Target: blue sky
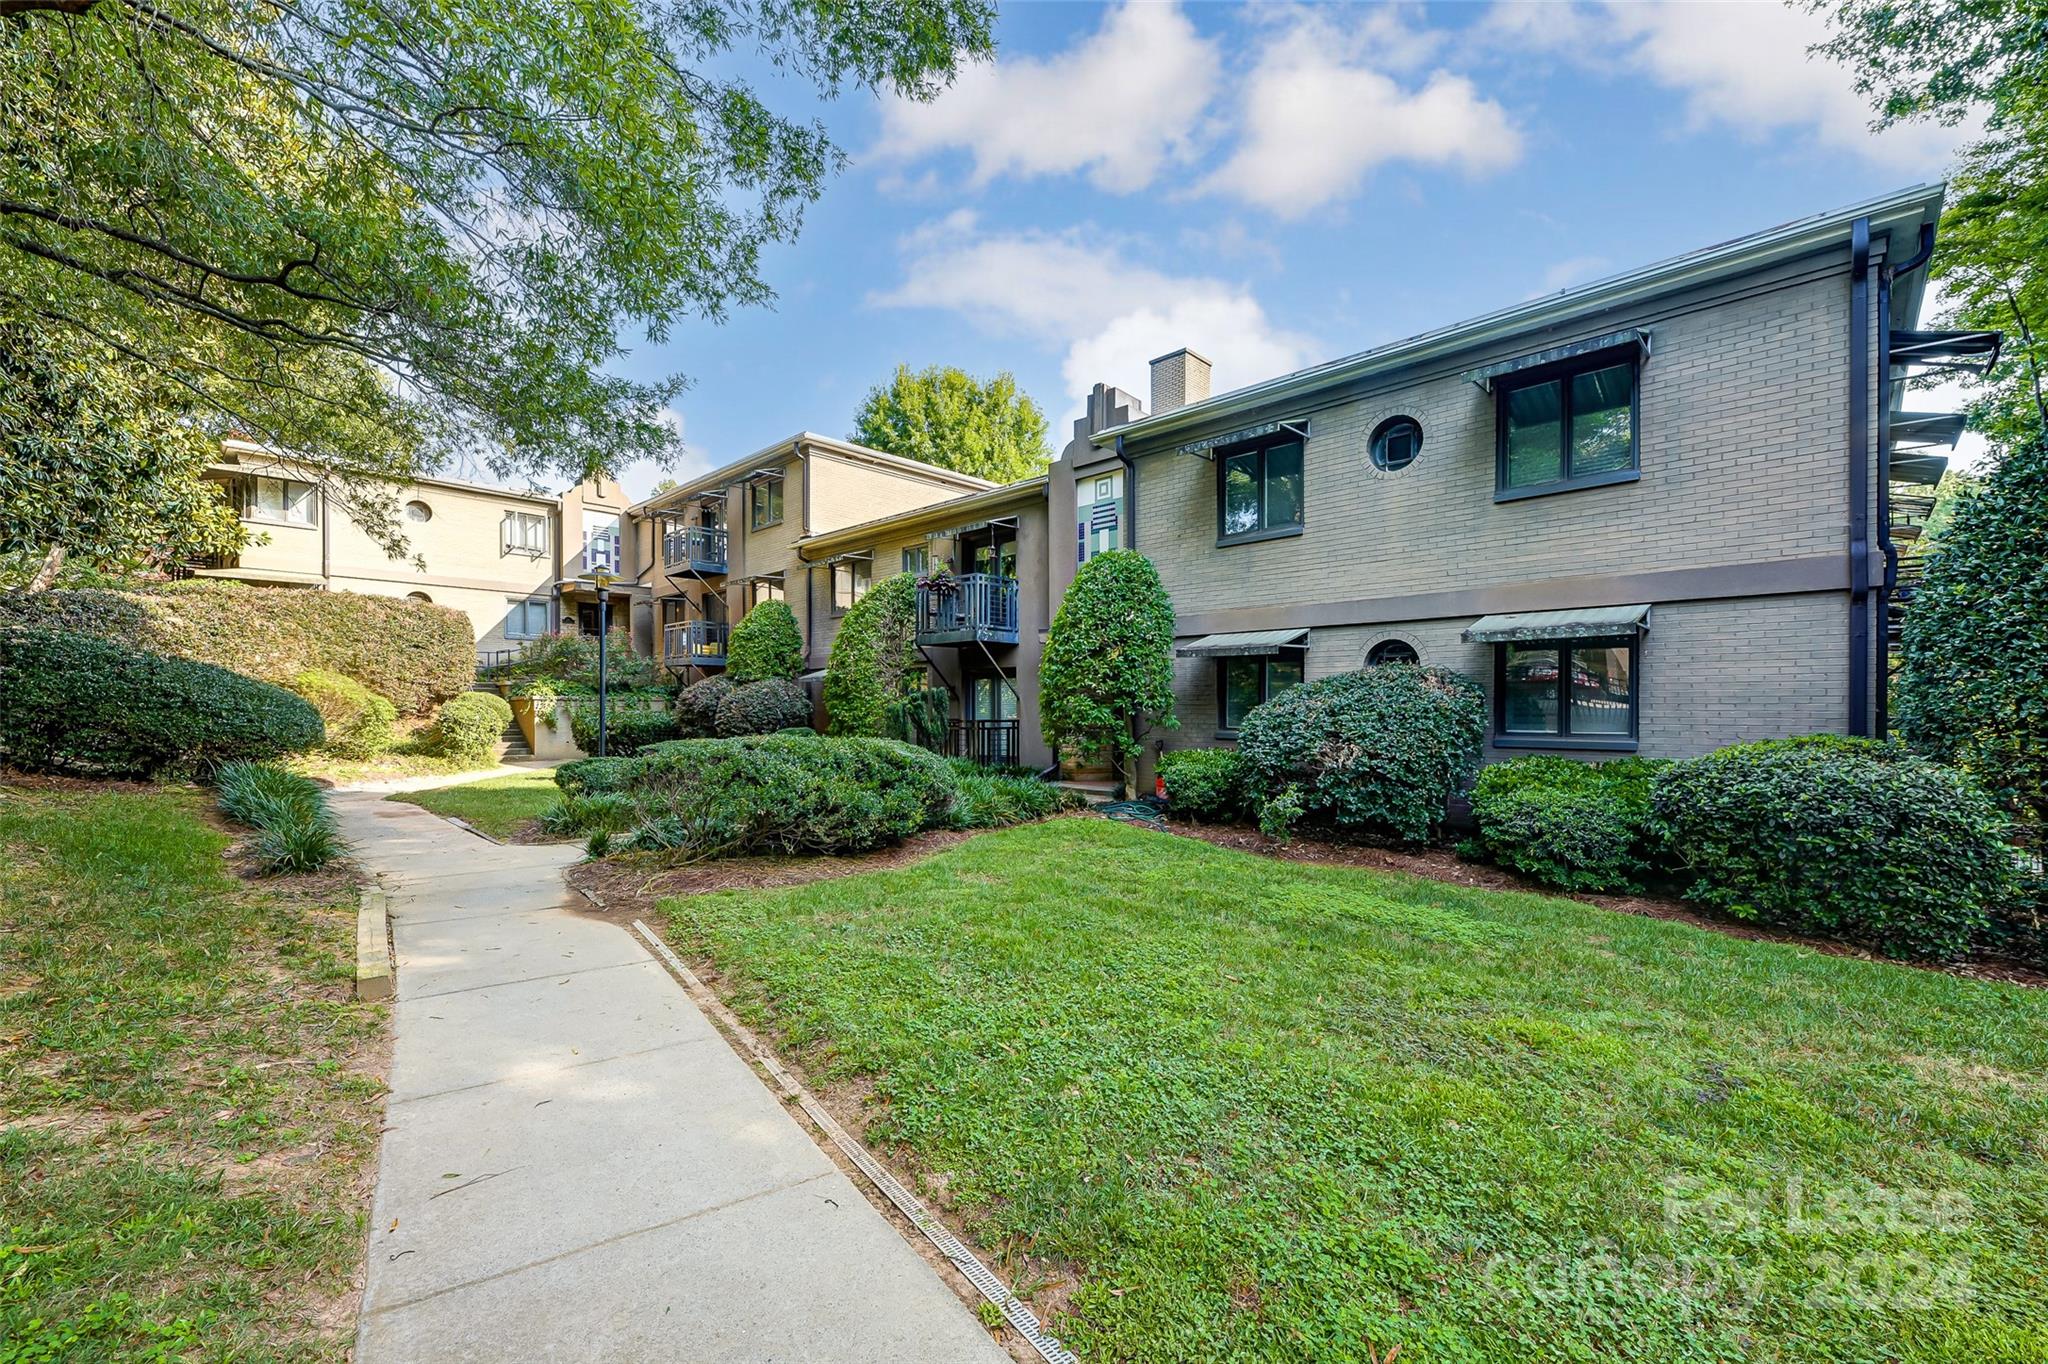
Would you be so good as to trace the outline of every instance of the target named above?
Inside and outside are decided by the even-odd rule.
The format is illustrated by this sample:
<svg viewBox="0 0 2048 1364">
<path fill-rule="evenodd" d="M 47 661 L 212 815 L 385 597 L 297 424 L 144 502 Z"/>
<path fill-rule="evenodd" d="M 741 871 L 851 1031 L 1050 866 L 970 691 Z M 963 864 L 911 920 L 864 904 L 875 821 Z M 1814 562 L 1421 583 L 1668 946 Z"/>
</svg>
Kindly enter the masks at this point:
<svg viewBox="0 0 2048 1364">
<path fill-rule="evenodd" d="M 802 84 L 759 72 L 759 87 L 782 112 L 821 118 L 852 160 L 809 213 L 801 239 L 765 257 L 776 305 L 680 328 L 659 348 L 633 338 L 626 373 L 690 375 L 694 386 L 674 404 L 688 450 L 678 474 L 728 461 L 803 428 L 843 436 L 864 393 L 901 362 L 1011 371 L 1054 421 L 1056 448 L 1090 383 L 1112 381 L 1143 395 L 1149 358 L 1184 343 L 1212 357 L 1219 391 L 1941 174 L 1961 135 L 1923 126 L 1874 135 L 1846 71 L 1806 56 L 1821 22 L 1780 5 L 1519 3 L 1412 6 L 1034 3 L 1002 6 L 995 63 L 977 65 L 929 106 L 856 94 L 821 103 Z M 622 475 L 641 494 L 662 472 L 642 465 Z"/>
</svg>

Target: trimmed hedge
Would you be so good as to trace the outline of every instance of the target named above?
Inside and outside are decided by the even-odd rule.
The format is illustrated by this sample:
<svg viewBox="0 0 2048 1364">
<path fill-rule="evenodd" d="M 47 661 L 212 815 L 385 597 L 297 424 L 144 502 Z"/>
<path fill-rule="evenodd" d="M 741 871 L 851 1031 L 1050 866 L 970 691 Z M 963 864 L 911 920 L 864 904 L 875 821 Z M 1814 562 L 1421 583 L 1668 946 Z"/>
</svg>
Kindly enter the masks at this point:
<svg viewBox="0 0 2048 1364">
<path fill-rule="evenodd" d="M 1240 726 L 1238 748 L 1264 829 L 1289 829 L 1298 819 L 1349 836 L 1420 843 L 1443 820 L 1447 799 L 1467 785 L 1479 764 L 1485 733 L 1483 693 L 1471 679 L 1446 669 L 1387 664 L 1291 687 L 1249 713 Z"/>
<path fill-rule="evenodd" d="M 606 756 L 631 756 L 651 744 L 683 737 L 683 731 L 674 712 L 639 704 L 622 704 L 615 696 L 606 710 Z M 598 749 L 599 721 L 598 706 L 593 701 L 576 703 L 570 710 L 572 736 L 577 746 L 594 756 Z"/>
<path fill-rule="evenodd" d="M 769 600 L 756 605 L 732 628 L 727 646 L 726 674 L 736 685 L 775 679 L 795 679 L 803 670 L 806 649 L 793 611 L 786 602 Z"/>
<path fill-rule="evenodd" d="M 1245 766 L 1236 750 L 1220 748 L 1193 748 L 1162 752 L 1157 765 L 1171 813 L 1198 822 L 1235 822 L 1245 817 L 1249 808 L 1245 786 Z"/>
<path fill-rule="evenodd" d="M 625 787 L 633 770 L 632 760 L 626 757 L 609 755 L 602 758 L 593 757 L 562 763 L 554 769 L 553 779 L 565 796 L 605 794 L 620 791 Z"/>
<path fill-rule="evenodd" d="M 737 685 L 726 675 L 714 675 L 680 688 L 676 694 L 673 707 L 679 736 L 688 738 L 709 737 L 715 733 L 718 707 Z"/>
<path fill-rule="evenodd" d="M 317 746 L 325 736 L 320 716 L 308 702 L 286 690 L 214 666 L 125 647 L 88 634 L 27 627 L 0 627 L 0 761 L 27 770 L 113 777 L 198 774 L 235 759 L 266 760 Z"/>
<path fill-rule="evenodd" d="M 813 708 L 804 687 L 798 682 L 779 678 L 746 683 L 735 688 L 722 699 L 716 711 L 714 729 L 720 737 L 772 734 L 784 729 L 808 727 Z"/>
<path fill-rule="evenodd" d="M 326 730 L 325 750 L 345 758 L 367 759 L 392 747 L 397 710 L 393 703 L 345 675 L 321 669 L 309 669 L 291 680 L 290 689 L 308 701 L 320 713 Z"/>
<path fill-rule="evenodd" d="M 513 717 L 509 703 L 493 693 L 466 692 L 445 703 L 425 735 L 427 748 L 442 756 L 477 761 L 491 757 Z"/>
<path fill-rule="evenodd" d="M 1651 792 L 1655 825 L 1690 880 L 1686 897 L 1741 918 L 1834 937 L 1893 955 L 1939 959 L 1962 957 L 2019 890 L 2007 825 L 1994 803 L 1967 777 L 1890 744 L 1824 735 L 1735 746 L 1673 764 L 1657 776 Z"/>
<path fill-rule="evenodd" d="M 831 649 L 822 689 L 828 733 L 835 736 L 879 736 L 885 734 L 890 704 L 903 697 L 926 667 L 916 648 L 916 583 L 911 574 L 901 573 L 878 582 L 843 615 Z"/>
<path fill-rule="evenodd" d="M 299 872 L 316 870 L 343 853 L 345 848 L 321 788 L 308 778 L 266 764 L 238 761 L 223 764 L 216 775 L 217 804 L 230 819 L 257 830 L 255 849 L 265 870 L 273 872 Z"/>
<path fill-rule="evenodd" d="M 1470 796 L 1482 852 L 1490 860 L 1560 889 L 1587 892 L 1634 892 L 1642 889 L 1640 877 L 1652 867 L 1654 839 L 1650 829 L 1650 790 L 1654 778 L 1667 762 L 1629 757 L 1602 762 L 1588 762 L 1552 755 L 1533 755 L 1484 767 Z"/>
<path fill-rule="evenodd" d="M 0 592 L 0 623 L 36 624 L 103 636 L 129 646 L 228 668 L 247 676 L 283 684 L 312 668 L 339 673 L 390 699 L 402 714 L 425 714 L 474 682 L 476 641 L 467 615 L 451 609 L 404 598 L 286 588 L 268 588 L 211 580 L 193 580 L 143 592 L 86 589 L 32 594 Z"/>
</svg>

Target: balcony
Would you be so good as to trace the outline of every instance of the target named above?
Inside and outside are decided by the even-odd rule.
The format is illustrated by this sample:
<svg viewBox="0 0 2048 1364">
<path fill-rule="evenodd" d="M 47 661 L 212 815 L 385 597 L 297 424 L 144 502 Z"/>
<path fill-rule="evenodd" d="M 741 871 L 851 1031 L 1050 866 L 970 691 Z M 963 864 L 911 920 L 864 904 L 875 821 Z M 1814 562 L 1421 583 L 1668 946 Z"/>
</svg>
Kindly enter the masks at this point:
<svg viewBox="0 0 2048 1364">
<path fill-rule="evenodd" d="M 671 571 L 692 571 L 702 574 L 724 574 L 728 567 L 729 531 L 722 527 L 695 526 L 668 530 L 663 537 L 663 565 Z"/>
<path fill-rule="evenodd" d="M 688 667 L 722 668 L 726 661 L 728 625 L 702 619 L 667 624 L 663 628 L 662 662 L 672 670 Z"/>
<path fill-rule="evenodd" d="M 1014 578 L 975 572 L 919 584 L 917 595 L 917 641 L 920 645 L 1015 644 L 1019 641 L 1019 582 Z"/>
<path fill-rule="evenodd" d="M 947 756 L 967 759 L 983 766 L 1008 767 L 1020 765 L 1019 722 L 1015 719 L 951 721 L 948 728 Z"/>
</svg>

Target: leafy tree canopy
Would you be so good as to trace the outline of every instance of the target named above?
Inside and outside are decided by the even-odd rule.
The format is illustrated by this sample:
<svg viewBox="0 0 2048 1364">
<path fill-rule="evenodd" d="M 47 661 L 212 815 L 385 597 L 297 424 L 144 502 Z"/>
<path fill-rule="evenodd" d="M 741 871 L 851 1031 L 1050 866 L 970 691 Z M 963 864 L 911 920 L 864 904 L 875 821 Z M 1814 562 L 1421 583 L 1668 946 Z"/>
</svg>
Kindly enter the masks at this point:
<svg viewBox="0 0 2048 1364">
<path fill-rule="evenodd" d="M 504 477 L 580 479 L 639 457 L 665 458 L 676 439 L 658 418 L 683 381 L 635 382 L 606 373 L 629 329 L 661 341 L 679 321 L 767 300 L 760 250 L 790 237 L 842 157 L 818 124 L 780 116 L 726 69 L 753 53 L 833 94 L 846 85 L 930 98 L 967 59 L 990 51 L 991 7 L 982 0 L 577 0 L 408 0 L 0 0 L 0 323 L 29 328 L 58 350 L 92 341 L 188 396 L 217 425 L 336 468 L 366 466 L 404 476 L 465 454 Z"/>
<path fill-rule="evenodd" d="M 853 441 L 902 456 L 1002 484 L 1042 474 L 1051 458 L 1046 417 L 1031 398 L 1020 391 L 1012 374 L 1003 371 L 984 384 L 957 367 L 936 365 L 914 373 L 907 365 L 899 365 L 890 384 L 870 390 L 856 419 Z"/>
<path fill-rule="evenodd" d="M 1049 628 L 1041 661 L 1040 700 L 1042 734 L 1055 753 L 1069 745 L 1085 752 L 1107 751 L 1119 766 L 1138 752 L 1148 724 L 1174 727 L 1172 646 L 1175 620 L 1172 604 L 1151 561 L 1134 550 L 1096 554 L 1081 566 Z"/>
</svg>

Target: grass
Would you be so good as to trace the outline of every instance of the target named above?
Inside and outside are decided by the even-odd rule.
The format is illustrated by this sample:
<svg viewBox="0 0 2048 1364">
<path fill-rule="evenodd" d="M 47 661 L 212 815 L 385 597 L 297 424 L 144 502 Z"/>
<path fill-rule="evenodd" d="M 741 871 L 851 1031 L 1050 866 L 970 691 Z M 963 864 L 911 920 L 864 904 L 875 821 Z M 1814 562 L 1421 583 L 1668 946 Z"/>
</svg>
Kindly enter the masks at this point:
<svg viewBox="0 0 2048 1364">
<path fill-rule="evenodd" d="M 550 771 L 537 771 L 397 794 L 386 799 L 416 804 L 436 814 L 456 817 L 495 837 L 508 838 L 519 833 L 561 803 L 561 795 Z"/>
<path fill-rule="evenodd" d="M 205 795 L 193 789 L 54 789 L 0 787 L 0 1361 L 342 1360 L 352 1340 L 353 1282 L 365 1242 L 364 1186 L 375 1151 L 383 1085 L 374 1073 L 385 1010 L 351 1002 L 354 895 L 341 880 L 249 884 L 230 875 L 221 856 L 229 839 L 204 818 Z"/>
<path fill-rule="evenodd" d="M 339 785 L 416 776 L 453 775 L 495 767 L 500 764 L 495 756 L 474 760 L 426 754 L 401 747 L 364 759 L 353 759 L 317 752 L 295 755 L 285 760 L 285 765 L 294 773 Z"/>
<path fill-rule="evenodd" d="M 1054 1329 L 1088 1361 L 1207 1361 L 1437 1361 L 2039 1361 L 2048 1357 L 2048 994 L 1757 942 L 1532 894 L 1481 891 L 1364 871 L 1283 863 L 1103 821 L 1065 820 L 988 834 L 911 867 L 778 890 L 724 892 L 664 902 L 675 941 L 714 961 L 743 1016 L 777 1034 L 818 1080 L 873 1095 L 869 1138 L 904 1161 L 1018 1277 L 1065 1268 L 1079 1286 L 1047 1295 Z"/>
</svg>

